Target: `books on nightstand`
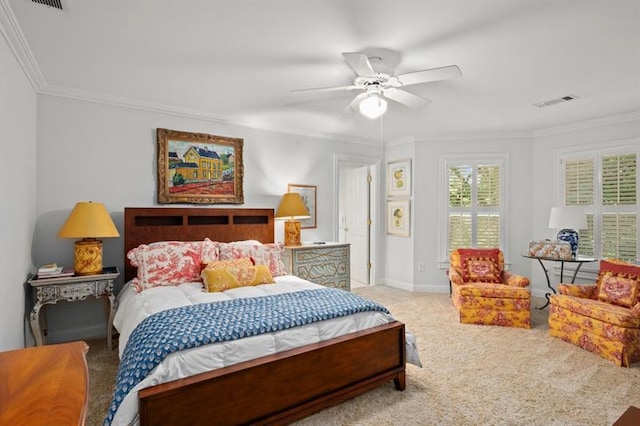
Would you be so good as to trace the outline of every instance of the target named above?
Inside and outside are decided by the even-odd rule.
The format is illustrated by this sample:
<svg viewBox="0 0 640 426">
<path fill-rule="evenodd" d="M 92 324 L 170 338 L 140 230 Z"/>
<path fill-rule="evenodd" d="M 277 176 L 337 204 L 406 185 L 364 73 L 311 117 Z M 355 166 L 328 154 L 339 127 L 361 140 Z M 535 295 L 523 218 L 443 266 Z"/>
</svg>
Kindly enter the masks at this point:
<svg viewBox="0 0 640 426">
<path fill-rule="evenodd" d="M 69 276 L 73 276 L 75 272 L 72 268 L 64 268 L 54 263 L 50 264 L 44 265 L 38 269 L 37 275 L 37 279 L 52 278 L 64 277 Z"/>
</svg>

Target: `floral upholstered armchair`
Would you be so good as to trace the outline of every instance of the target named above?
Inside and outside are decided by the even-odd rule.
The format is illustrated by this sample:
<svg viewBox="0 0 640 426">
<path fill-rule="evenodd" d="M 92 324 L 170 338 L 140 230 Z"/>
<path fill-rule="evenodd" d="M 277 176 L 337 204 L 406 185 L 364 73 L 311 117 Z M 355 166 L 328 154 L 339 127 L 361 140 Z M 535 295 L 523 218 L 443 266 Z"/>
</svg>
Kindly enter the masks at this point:
<svg viewBox="0 0 640 426">
<path fill-rule="evenodd" d="M 611 360 L 619 366 L 628 366 L 640 360 L 640 266 L 616 260 L 601 260 L 599 273 L 596 283 L 588 285 L 562 284 L 558 286 L 559 294 L 550 296 L 549 329 L 550 335 L 559 338 L 595 353 L 606 359 Z"/>
<path fill-rule="evenodd" d="M 450 267 L 448 273 L 452 288 L 452 298 L 453 304 L 459 314 L 460 323 L 492 325 L 526 328 L 530 328 L 530 291 L 526 288 L 529 284 L 529 279 L 504 270 L 504 256 L 500 249 L 483 249 L 461 248 L 451 252 Z"/>
</svg>

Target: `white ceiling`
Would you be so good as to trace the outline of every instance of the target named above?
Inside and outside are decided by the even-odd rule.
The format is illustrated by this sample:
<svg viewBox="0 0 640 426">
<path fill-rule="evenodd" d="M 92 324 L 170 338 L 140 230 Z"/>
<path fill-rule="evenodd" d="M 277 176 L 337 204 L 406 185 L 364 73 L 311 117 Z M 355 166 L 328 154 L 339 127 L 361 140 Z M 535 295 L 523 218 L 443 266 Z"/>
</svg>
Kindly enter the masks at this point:
<svg viewBox="0 0 640 426">
<path fill-rule="evenodd" d="M 530 135 L 533 131 L 593 119 L 640 112 L 640 1 L 525 1 L 381 1 L 190 1 L 62 0 L 63 12 L 25 0 L 7 1 L 44 78 L 41 92 L 168 110 L 276 130 L 375 141 L 411 137 L 417 140 L 490 135 Z M 456 64 L 462 69 L 462 78 L 408 87 L 409 91 L 434 101 L 417 112 L 391 102 L 382 122 L 369 120 L 359 114 L 342 112 L 357 93 L 341 92 L 318 95 L 291 95 L 292 89 L 352 84 L 355 75 L 340 56 L 342 52 L 374 53 L 399 73 Z M 539 109 L 531 104 L 571 94 L 579 99 Z"/>
</svg>

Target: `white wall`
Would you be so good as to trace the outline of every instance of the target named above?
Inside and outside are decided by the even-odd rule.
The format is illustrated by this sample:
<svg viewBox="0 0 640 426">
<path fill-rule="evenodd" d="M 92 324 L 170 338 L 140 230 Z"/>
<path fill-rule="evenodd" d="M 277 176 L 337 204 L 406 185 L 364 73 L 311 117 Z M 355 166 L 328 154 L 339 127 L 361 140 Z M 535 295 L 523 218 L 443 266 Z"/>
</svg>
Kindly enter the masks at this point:
<svg viewBox="0 0 640 426">
<path fill-rule="evenodd" d="M 401 140 L 391 141 L 385 149 L 385 163 L 382 182 L 386 183 L 388 178 L 386 168 L 388 163 L 407 159 L 411 161 L 412 185 L 409 208 L 411 225 L 409 237 L 404 237 L 386 234 L 387 224 L 387 214 L 386 201 L 388 201 L 386 184 L 383 184 L 382 192 L 383 196 L 382 220 L 384 232 L 385 255 L 383 264 L 384 268 L 383 273 L 384 278 L 383 283 L 390 286 L 410 291 L 414 288 L 414 243 L 420 237 L 416 233 L 415 221 L 420 221 L 422 213 L 420 208 L 416 206 L 417 195 L 422 190 L 418 187 L 424 184 L 417 181 L 416 176 L 418 176 L 416 165 L 418 161 L 413 138 L 407 138 Z"/>
<path fill-rule="evenodd" d="M 105 105 L 50 96 L 41 96 L 38 103 L 37 182 L 38 196 L 36 229 L 33 248 L 35 264 L 54 261 L 67 265 L 73 264 L 73 240 L 57 239 L 56 233 L 77 201 L 102 201 L 112 215 L 119 230 L 123 235 L 123 207 L 128 206 L 156 206 L 156 127 L 244 138 L 244 186 L 245 204 L 239 207 L 276 208 L 289 183 L 317 185 L 317 229 L 302 229 L 302 240 L 332 240 L 337 225 L 334 221 L 334 154 L 382 156 L 381 148 L 365 145 L 272 132 L 154 112 Z M 98 301 L 49 306 L 50 342 L 104 335 L 104 313 Z M 104 240 L 104 265 L 117 265 L 122 272 L 124 264 L 123 237 Z M 277 220 L 275 240 L 283 241 L 283 225 Z M 118 290 L 122 284 L 122 278 L 117 285 Z"/>
<path fill-rule="evenodd" d="M 24 322 L 26 305 L 30 299 L 26 281 L 29 272 L 33 270 L 31 254 L 36 205 L 36 170 L 35 166 L 36 144 L 36 93 L 13 54 L 5 38 L 0 36 L 0 152 L 2 156 L 2 166 L 0 170 L 0 260 L 0 332 L 0 351 L 24 347 L 25 343 Z"/>
<path fill-rule="evenodd" d="M 533 139 L 531 162 L 533 166 L 532 195 L 532 216 L 531 235 L 533 239 L 555 238 L 555 231 L 548 228 L 549 213 L 552 206 L 557 205 L 556 194 L 561 194 L 561 188 L 555 187 L 554 172 L 555 168 L 554 159 L 556 151 L 567 148 L 580 146 L 587 147 L 594 144 L 615 144 L 622 140 L 640 137 L 640 113 L 636 112 L 628 115 L 606 118 L 562 127 L 539 132 Z M 534 294 L 540 296 L 546 292 L 546 281 L 542 270 L 539 265 L 532 262 L 532 269 L 531 274 L 534 285 Z M 553 285 L 559 277 L 550 276 Z M 585 271 L 589 266 L 582 267 Z M 590 266 L 597 269 L 597 265 Z"/>
</svg>

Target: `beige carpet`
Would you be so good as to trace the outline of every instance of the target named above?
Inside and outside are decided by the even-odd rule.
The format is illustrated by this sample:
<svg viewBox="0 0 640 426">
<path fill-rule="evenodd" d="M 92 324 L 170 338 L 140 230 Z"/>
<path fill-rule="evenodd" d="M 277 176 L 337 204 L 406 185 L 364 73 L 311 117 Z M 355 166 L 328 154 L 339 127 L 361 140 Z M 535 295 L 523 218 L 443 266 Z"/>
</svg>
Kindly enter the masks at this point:
<svg viewBox="0 0 640 426">
<path fill-rule="evenodd" d="M 391 383 L 361 396 L 297 422 L 297 425 L 597 425 L 611 425 L 631 405 L 640 406 L 640 362 L 630 368 L 620 368 L 598 356 L 547 335 L 547 311 L 532 310 L 533 328 L 529 330 L 459 324 L 448 295 L 406 292 L 382 286 L 358 288 L 354 292 L 382 303 L 415 334 L 424 368 L 407 365 L 407 389 L 402 392 L 396 391 Z M 106 352 L 104 340 L 89 341 L 91 348 L 88 356 L 91 385 L 88 425 L 101 424 L 109 403 L 118 363 L 116 351 Z M 534 304 L 539 307 L 544 300 L 535 300 Z"/>
</svg>

